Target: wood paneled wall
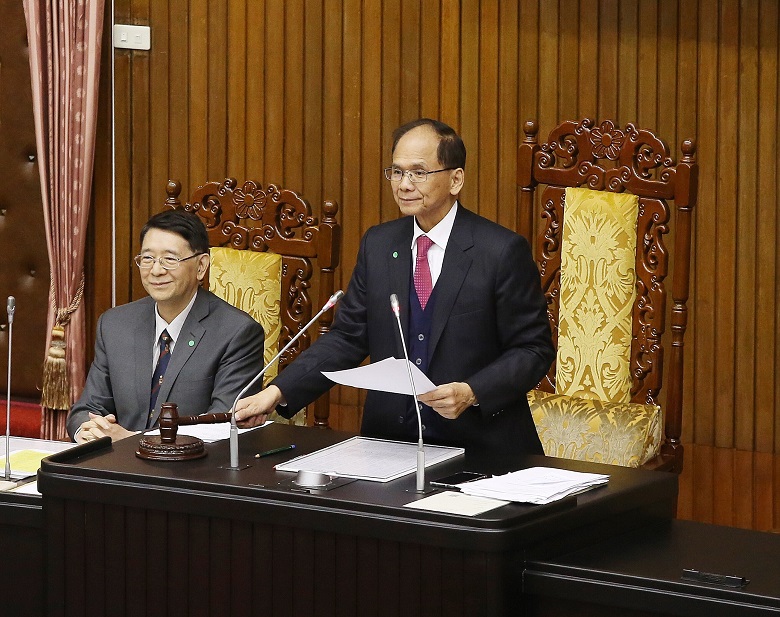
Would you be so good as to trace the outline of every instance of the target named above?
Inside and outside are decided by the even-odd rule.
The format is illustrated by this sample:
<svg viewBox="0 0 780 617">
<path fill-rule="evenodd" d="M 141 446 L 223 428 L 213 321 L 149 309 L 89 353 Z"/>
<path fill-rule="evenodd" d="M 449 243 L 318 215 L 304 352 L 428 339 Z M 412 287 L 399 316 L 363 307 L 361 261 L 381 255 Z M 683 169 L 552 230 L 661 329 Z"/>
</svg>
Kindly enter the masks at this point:
<svg viewBox="0 0 780 617">
<path fill-rule="evenodd" d="M 116 51 L 117 271 L 119 304 L 143 294 L 130 261 L 144 220 L 162 206 L 167 178 L 179 178 L 188 194 L 198 182 L 231 176 L 275 183 L 301 191 L 317 209 L 325 198 L 339 201 L 344 232 L 341 287 L 349 280 L 361 234 L 370 226 L 398 215 L 380 169 L 389 162 L 390 133 L 399 123 L 421 116 L 437 117 L 459 129 L 469 150 L 463 203 L 508 227 L 516 227 L 518 198 L 515 183 L 516 152 L 525 119 L 537 118 L 543 136 L 561 120 L 587 116 L 653 128 L 669 142 L 677 159 L 682 139 L 696 137 L 700 170 L 699 202 L 695 215 L 692 290 L 687 337 L 684 441 L 702 446 L 688 451 L 682 514 L 713 521 L 716 512 L 735 507 L 755 513 L 733 523 L 745 526 L 780 527 L 780 471 L 742 474 L 744 465 L 714 455 L 722 451 L 772 456 L 780 451 L 780 380 L 776 376 L 779 357 L 778 142 L 778 0 L 298 0 L 115 0 L 116 22 L 151 25 L 151 52 Z M 93 255 L 104 265 L 110 244 L 109 177 L 104 160 L 97 163 Z M 344 389 L 335 394 L 334 426 L 356 427 L 360 394 Z M 109 271 L 101 266 L 94 271 L 93 313 L 106 309 Z M 98 153 L 110 154 L 110 133 L 104 121 Z M 723 492 L 724 474 L 732 478 Z"/>
</svg>

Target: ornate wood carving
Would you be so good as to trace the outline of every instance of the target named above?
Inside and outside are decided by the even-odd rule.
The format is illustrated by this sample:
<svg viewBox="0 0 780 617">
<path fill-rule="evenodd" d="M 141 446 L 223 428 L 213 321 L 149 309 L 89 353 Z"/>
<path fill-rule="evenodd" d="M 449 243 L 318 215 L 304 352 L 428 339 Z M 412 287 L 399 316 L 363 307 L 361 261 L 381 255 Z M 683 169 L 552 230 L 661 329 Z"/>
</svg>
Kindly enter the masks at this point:
<svg viewBox="0 0 780 617">
<path fill-rule="evenodd" d="M 318 311 L 334 291 L 334 272 L 340 257 L 340 226 L 336 220 L 339 205 L 334 201 L 324 201 L 322 208 L 322 222 L 313 215 L 310 204 L 298 193 L 269 184 L 265 188 L 259 183 L 247 180 L 240 187 L 235 179 L 228 178 L 221 182 L 209 182 L 195 189 L 189 202 L 182 205 L 180 201 L 181 185 L 176 179 L 167 182 L 165 206 L 193 212 L 203 219 L 208 231 L 210 245 L 261 252 L 270 251 L 282 256 L 282 327 L 279 339 L 279 348 L 287 344 L 313 316 L 312 285 L 316 272 L 319 279 Z M 298 356 L 311 342 L 311 335 L 305 332 L 279 360 L 280 370 Z M 315 403 L 314 424 L 323 427 L 328 426 L 329 400 L 327 393 Z M 322 334 L 328 330 L 332 321 L 330 311 L 318 319 L 318 332 Z"/>
<path fill-rule="evenodd" d="M 664 355 L 662 340 L 665 329 L 667 284 L 670 256 L 666 243 L 672 217 L 670 201 L 674 201 L 674 219 L 675 231 L 672 322 L 672 349 L 664 409 L 666 440 L 661 452 L 671 461 L 668 466 L 680 472 L 682 465 L 682 447 L 680 443 L 682 408 L 683 338 L 686 327 L 690 252 L 690 215 L 696 200 L 697 167 L 693 140 L 682 143 L 683 158 L 677 165 L 670 156 L 668 146 L 652 132 L 628 123 L 623 130 L 607 119 L 598 125 L 588 118 L 579 122 L 565 121 L 550 132 L 546 142 L 538 144 L 536 122 L 529 121 L 524 124 L 525 138 L 518 153 L 518 183 L 521 188 L 520 232 L 530 239 L 537 228 L 535 249 L 554 337 L 557 332 L 561 257 L 560 253 L 565 187 L 579 187 L 615 192 L 629 192 L 639 196 L 638 239 L 636 259 L 637 297 L 633 312 L 633 333 L 631 357 L 632 401 L 656 403 L 662 386 Z M 555 365 L 540 387 L 551 391 L 554 387 Z M 542 188 L 538 197 L 535 191 L 540 184 Z M 539 212 L 536 224 L 533 212 Z"/>
</svg>

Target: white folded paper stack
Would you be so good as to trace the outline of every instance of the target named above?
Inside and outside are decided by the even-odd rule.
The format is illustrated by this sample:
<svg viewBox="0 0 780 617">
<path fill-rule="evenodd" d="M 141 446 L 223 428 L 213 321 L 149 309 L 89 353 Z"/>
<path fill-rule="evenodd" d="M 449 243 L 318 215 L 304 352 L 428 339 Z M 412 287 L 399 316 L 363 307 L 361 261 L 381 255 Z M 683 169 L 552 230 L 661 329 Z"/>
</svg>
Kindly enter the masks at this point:
<svg viewBox="0 0 780 617">
<path fill-rule="evenodd" d="M 537 504 L 546 504 L 570 495 L 582 492 L 607 483 L 610 475 L 577 472 L 555 468 L 535 467 L 462 484 L 457 487 L 465 494 L 517 502 Z"/>
</svg>

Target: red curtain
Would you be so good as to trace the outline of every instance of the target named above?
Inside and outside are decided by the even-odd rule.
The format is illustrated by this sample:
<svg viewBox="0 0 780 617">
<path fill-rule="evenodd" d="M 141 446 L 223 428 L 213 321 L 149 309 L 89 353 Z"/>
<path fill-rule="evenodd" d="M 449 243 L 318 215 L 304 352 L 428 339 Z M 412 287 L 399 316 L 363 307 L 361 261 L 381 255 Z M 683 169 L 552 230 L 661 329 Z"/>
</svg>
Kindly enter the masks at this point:
<svg viewBox="0 0 780 617">
<path fill-rule="evenodd" d="M 96 124 L 101 38 L 105 0 L 23 0 L 27 25 L 38 158 L 51 277 L 47 348 L 41 404 L 43 408 L 41 436 L 48 439 L 67 439 L 65 420 L 70 404 L 79 396 L 85 380 L 85 318 L 81 299 L 84 283 L 84 253 L 91 194 Z"/>
</svg>

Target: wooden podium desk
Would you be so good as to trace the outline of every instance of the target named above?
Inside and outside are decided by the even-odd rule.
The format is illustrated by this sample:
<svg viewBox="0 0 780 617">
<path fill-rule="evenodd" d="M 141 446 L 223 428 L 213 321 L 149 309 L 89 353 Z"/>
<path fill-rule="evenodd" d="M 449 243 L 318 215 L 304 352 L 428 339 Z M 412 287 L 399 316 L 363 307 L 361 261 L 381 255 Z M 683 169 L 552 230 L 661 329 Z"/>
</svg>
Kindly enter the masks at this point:
<svg viewBox="0 0 780 617">
<path fill-rule="evenodd" d="M 241 436 L 239 459 L 250 468 L 230 471 L 228 441 L 207 445 L 207 458 L 176 463 L 146 461 L 136 458 L 137 436 L 112 444 L 106 438 L 45 459 L 39 477 L 39 489 L 43 495 L 47 550 L 48 615 L 338 615 L 517 615 L 521 605 L 521 574 L 526 558 L 554 555 L 660 519 L 672 519 L 676 507 L 677 481 L 676 475 L 536 457 L 479 457 L 468 454 L 427 470 L 428 480 L 462 470 L 498 473 L 539 465 L 611 473 L 609 485 L 545 506 L 513 504 L 473 517 L 418 511 L 402 506 L 417 499 L 414 474 L 384 484 L 358 480 L 330 491 L 298 492 L 289 485 L 294 474 L 275 471 L 272 466 L 293 457 L 292 451 L 256 460 L 254 453 L 294 443 L 296 457 L 342 440 L 351 434 L 275 424 Z"/>
</svg>

